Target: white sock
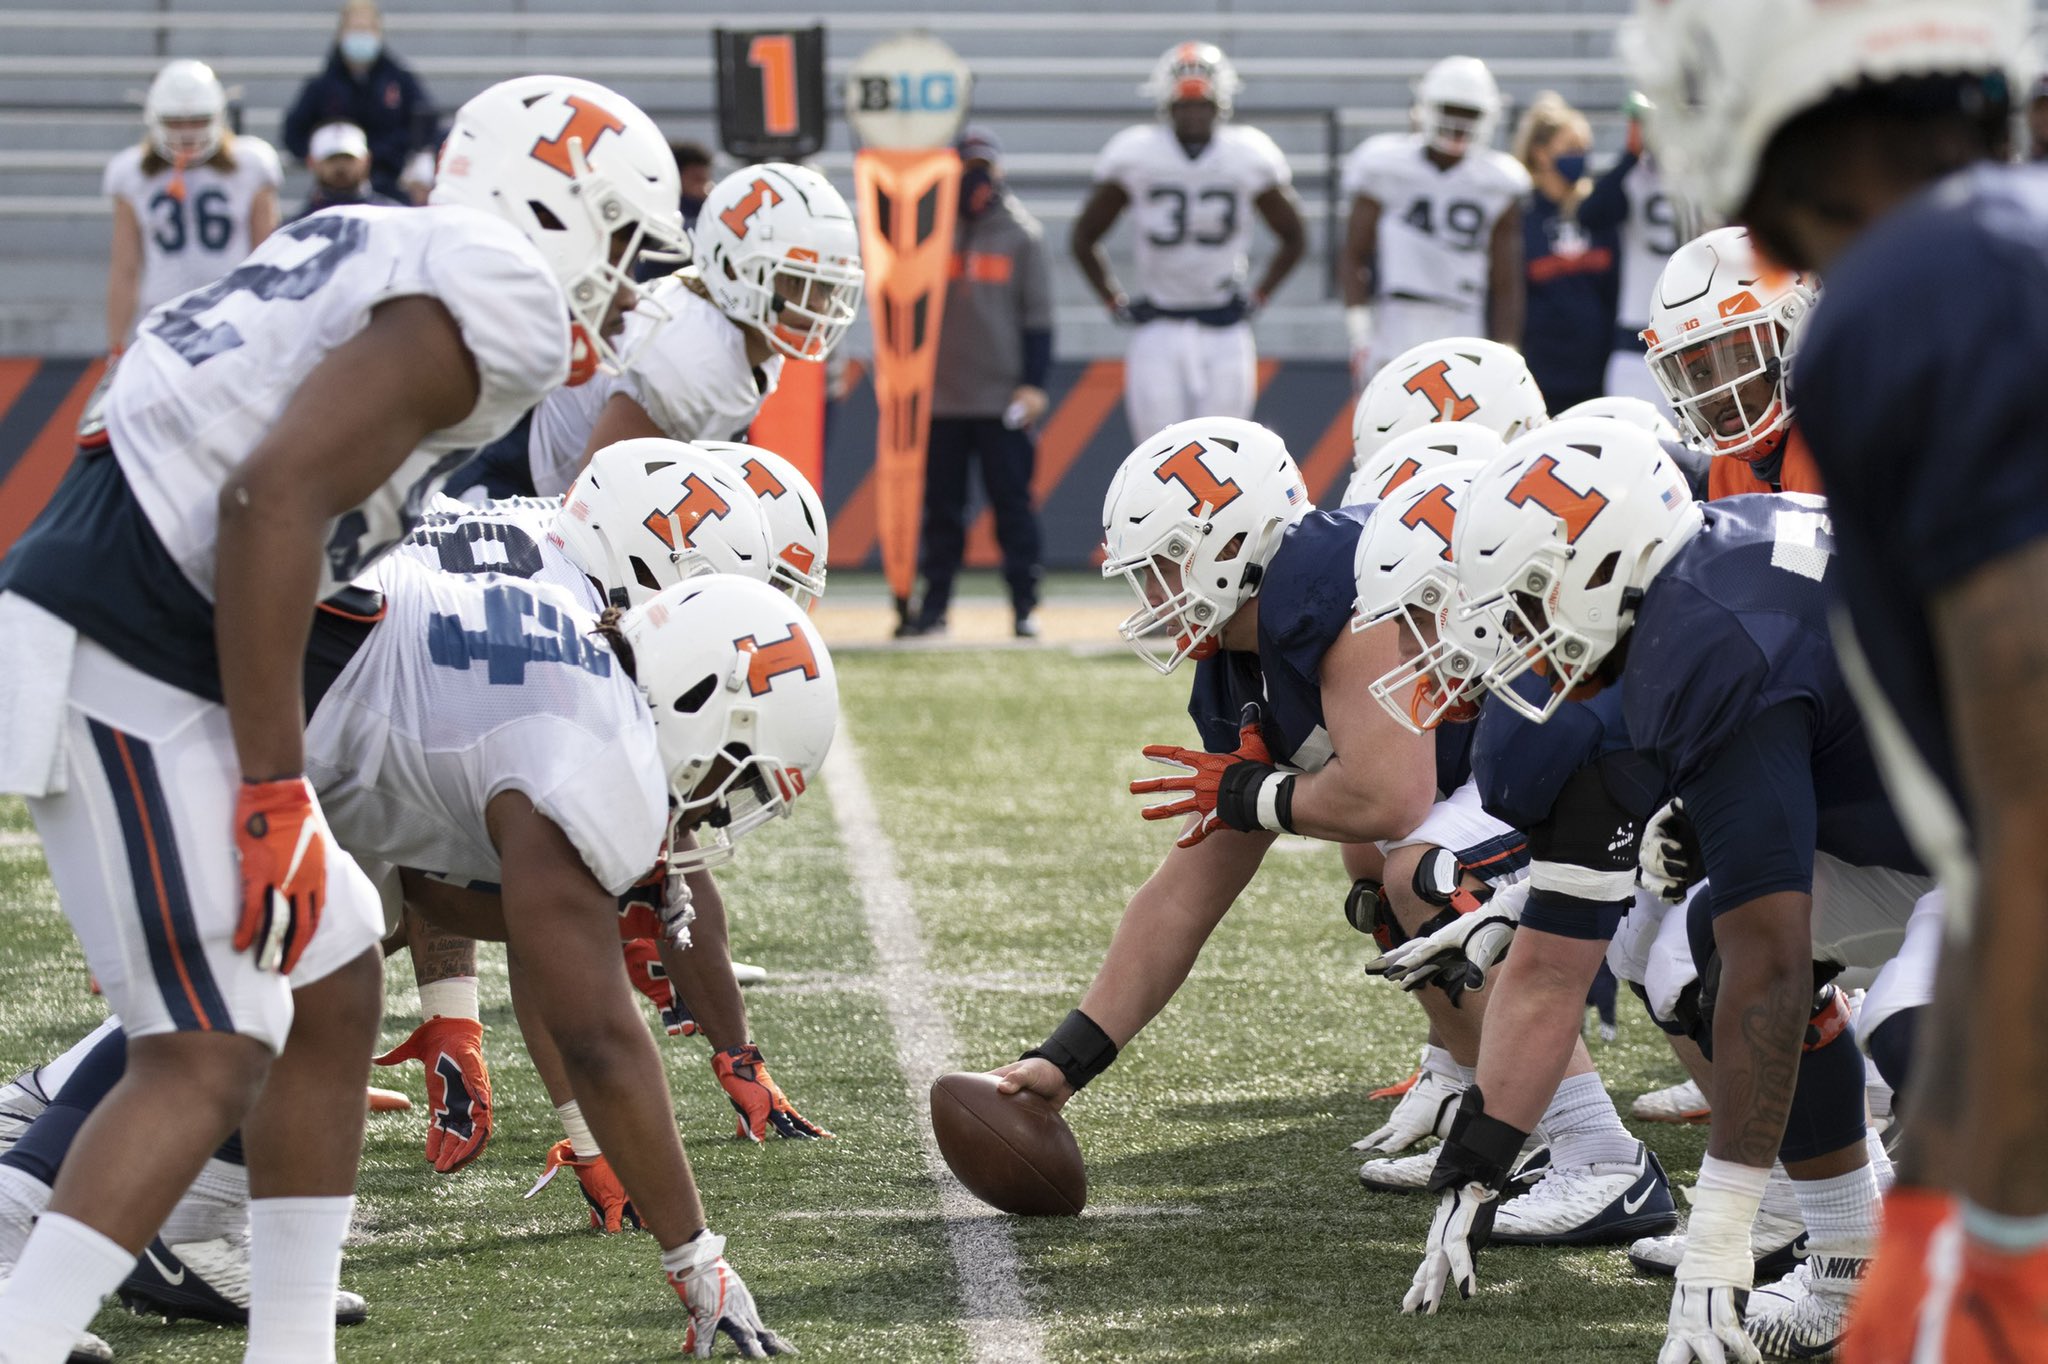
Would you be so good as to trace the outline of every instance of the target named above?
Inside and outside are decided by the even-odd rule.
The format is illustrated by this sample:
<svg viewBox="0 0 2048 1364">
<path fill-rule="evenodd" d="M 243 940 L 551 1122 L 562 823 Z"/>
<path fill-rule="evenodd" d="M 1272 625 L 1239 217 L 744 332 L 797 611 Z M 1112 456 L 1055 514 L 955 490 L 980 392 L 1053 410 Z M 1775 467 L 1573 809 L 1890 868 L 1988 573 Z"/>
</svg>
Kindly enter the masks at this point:
<svg viewBox="0 0 2048 1364">
<path fill-rule="evenodd" d="M 479 985 L 477 976 L 465 976 L 444 979 L 419 985 L 420 1014 L 424 1022 L 438 1016 L 480 1021 Z"/>
<path fill-rule="evenodd" d="M 197 1179 L 169 1216 L 158 1234 L 167 1245 L 174 1246 L 226 1237 L 247 1226 L 249 1197 L 247 1167 L 210 1157 Z"/>
<path fill-rule="evenodd" d="M 1567 1078 L 1560 1083 L 1541 1121 L 1550 1138 L 1552 1167 L 1576 1167 L 1607 1163 L 1628 1163 L 1634 1161 L 1639 1143 L 1620 1121 L 1612 1101 L 1597 1074 L 1587 1073 Z"/>
<path fill-rule="evenodd" d="M 349 1226 L 354 1200 L 352 1196 L 259 1199 L 250 1202 L 251 1230 L 250 1326 L 244 1364 L 328 1364 L 335 1359 L 335 1303 L 339 1282 L 342 1243 Z"/>
<path fill-rule="evenodd" d="M 602 1153 L 580 1110 L 580 1104 L 572 1100 L 554 1107 L 574 1154 L 580 1159 L 588 1159 Z"/>
<path fill-rule="evenodd" d="M 115 1291 L 133 1267 L 137 1257 L 94 1229 L 62 1214 L 43 1214 L 0 1298 L 0 1336 L 11 1359 L 22 1361 L 64 1361 L 107 1295 Z"/>
<path fill-rule="evenodd" d="M 1864 1257 L 1874 1254 L 1879 1225 L 1879 1187 L 1875 1168 L 1866 1165 L 1837 1176 L 1819 1180 L 1793 1180 L 1794 1188 L 1807 1229 L 1812 1253 Z"/>
<path fill-rule="evenodd" d="M 1866 1149 L 1871 1167 L 1875 1173 L 1881 1194 L 1890 1190 L 1895 1180 L 1895 1171 L 1893 1163 L 1883 1144 L 1880 1134 L 1873 1129 L 1866 1132 Z"/>
<path fill-rule="evenodd" d="M 1798 1198 L 1793 1183 L 1781 1162 L 1775 1162 L 1772 1168 L 1759 1211 L 1803 1221 Z"/>
<path fill-rule="evenodd" d="M 82 1062 L 108 1034 L 119 1029 L 120 1021 L 115 1017 L 109 1017 L 99 1026 L 57 1058 L 37 1068 L 36 1079 L 47 1098 L 54 1099 Z"/>
<path fill-rule="evenodd" d="M 1435 1045 L 1426 1045 L 1423 1051 L 1421 1069 L 1426 1073 L 1434 1073 L 1463 1087 L 1469 1086 L 1475 1079 L 1475 1068 L 1460 1066 L 1446 1049 Z"/>
<path fill-rule="evenodd" d="M 0 1165 L 0 1276 L 4 1276 L 19 1258 L 33 1229 L 35 1221 L 47 1208 L 52 1190 L 29 1174 L 10 1166 Z"/>
</svg>

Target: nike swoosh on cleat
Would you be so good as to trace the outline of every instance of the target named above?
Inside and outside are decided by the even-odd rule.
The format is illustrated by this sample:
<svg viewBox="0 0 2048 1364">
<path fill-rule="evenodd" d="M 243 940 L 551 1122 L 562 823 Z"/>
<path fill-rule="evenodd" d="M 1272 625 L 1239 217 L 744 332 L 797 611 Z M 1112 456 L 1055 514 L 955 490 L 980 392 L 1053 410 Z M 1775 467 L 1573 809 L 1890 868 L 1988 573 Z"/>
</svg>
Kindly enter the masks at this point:
<svg viewBox="0 0 2048 1364">
<path fill-rule="evenodd" d="M 185 1280 L 187 1271 L 181 1263 L 175 1273 L 158 1258 L 152 1249 L 146 1248 L 144 1254 L 164 1280 L 172 1286 L 182 1285 Z"/>
<path fill-rule="evenodd" d="M 1624 1195 L 1622 1202 L 1625 1213 L 1632 1215 L 1643 1206 L 1655 1188 L 1655 1183 L 1649 1183 L 1644 1185 L 1639 1195 L 1633 1198 Z"/>
</svg>

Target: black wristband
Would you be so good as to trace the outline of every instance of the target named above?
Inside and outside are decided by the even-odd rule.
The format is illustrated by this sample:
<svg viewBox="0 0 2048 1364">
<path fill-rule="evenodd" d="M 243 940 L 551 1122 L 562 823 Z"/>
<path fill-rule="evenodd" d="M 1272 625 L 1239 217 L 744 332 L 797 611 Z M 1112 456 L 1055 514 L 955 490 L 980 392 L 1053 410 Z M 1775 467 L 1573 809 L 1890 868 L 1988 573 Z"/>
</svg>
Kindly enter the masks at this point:
<svg viewBox="0 0 2048 1364">
<path fill-rule="evenodd" d="M 1071 1011 L 1045 1042 L 1023 1054 L 1020 1059 L 1039 1058 L 1048 1060 L 1060 1070 L 1071 1089 L 1078 1092 L 1113 1063 L 1120 1049 L 1099 1026 L 1080 1009 Z"/>
<path fill-rule="evenodd" d="M 1224 826 L 1243 832 L 1266 831 L 1293 833 L 1291 803 L 1295 780 L 1293 774 L 1282 777 L 1275 790 L 1274 807 L 1270 821 L 1261 817 L 1259 808 L 1261 795 L 1266 783 L 1279 771 L 1274 765 L 1243 760 L 1225 768 L 1219 778 L 1215 811 Z"/>
<path fill-rule="evenodd" d="M 1510 1171 L 1528 1134 L 1484 1113 L 1484 1099 L 1477 1083 L 1466 1088 L 1453 1119 L 1451 1130 L 1441 1149 L 1427 1188 L 1432 1194 L 1477 1182 L 1497 1192 L 1505 1187 Z"/>
</svg>

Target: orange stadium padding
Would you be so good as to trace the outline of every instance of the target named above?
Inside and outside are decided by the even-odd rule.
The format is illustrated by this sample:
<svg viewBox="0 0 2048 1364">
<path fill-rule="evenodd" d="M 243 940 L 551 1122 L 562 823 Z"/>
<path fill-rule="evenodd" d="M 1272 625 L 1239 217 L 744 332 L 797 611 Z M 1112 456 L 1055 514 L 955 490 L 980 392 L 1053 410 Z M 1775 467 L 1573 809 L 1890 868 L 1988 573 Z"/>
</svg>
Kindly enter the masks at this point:
<svg viewBox="0 0 2048 1364">
<path fill-rule="evenodd" d="M 908 602 L 914 583 L 927 441 L 946 284 L 951 265 L 960 163 L 954 150 L 946 149 L 864 149 L 855 156 L 855 176 L 868 301 L 875 339 L 874 377 L 878 410 L 875 468 L 872 483 L 874 526 L 880 540 L 884 572 L 898 602 Z"/>
<path fill-rule="evenodd" d="M 75 449 L 77 423 L 105 368 L 103 359 L 84 363 L 65 395 L 16 459 L 13 451 L 0 451 L 0 460 L 12 459 L 4 480 L 0 482 L 0 554 L 13 544 L 45 505 L 68 468 Z M 31 380 L 46 366 L 57 375 L 78 362 L 7 361 L 0 370 L 0 420 L 8 416 Z"/>
<path fill-rule="evenodd" d="M 825 365 L 821 363 L 789 361 L 784 364 L 779 381 L 750 426 L 749 442 L 784 456 L 810 480 L 814 488 L 823 488 L 824 428 L 826 393 Z"/>
</svg>

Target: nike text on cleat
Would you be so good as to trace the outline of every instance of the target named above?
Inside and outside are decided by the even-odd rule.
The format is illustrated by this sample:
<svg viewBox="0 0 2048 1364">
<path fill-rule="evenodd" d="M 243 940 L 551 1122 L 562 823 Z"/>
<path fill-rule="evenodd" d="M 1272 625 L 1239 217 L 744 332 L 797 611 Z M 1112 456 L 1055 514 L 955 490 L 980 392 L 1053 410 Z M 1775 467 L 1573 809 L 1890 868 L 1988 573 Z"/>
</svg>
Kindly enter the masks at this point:
<svg viewBox="0 0 2048 1364">
<path fill-rule="evenodd" d="M 1678 1084 L 1639 1096 L 1631 1105 L 1631 1116 L 1637 1120 L 1683 1124 L 1707 1122 L 1711 1115 L 1710 1103 L 1696 1082 L 1689 1079 Z"/>
<path fill-rule="evenodd" d="M 1833 1360 L 1845 1330 L 1850 1305 L 1870 1262 L 1862 1257 L 1814 1254 L 1779 1280 L 1751 1292 L 1745 1312 L 1745 1326 L 1753 1342 L 1767 1358 L 1797 1361 Z"/>
<path fill-rule="evenodd" d="M 1491 1239 L 1496 1243 L 1535 1245 L 1617 1244 L 1676 1227 L 1677 1215 L 1669 1184 L 1655 1155 L 1639 1142 L 1634 1161 L 1567 1167 L 1553 1165 L 1529 1193 L 1502 1203 L 1496 1215 Z"/>
<path fill-rule="evenodd" d="M 1806 1256 L 1806 1235 L 1803 1223 L 1795 1216 L 1786 1216 L 1764 1206 L 1752 1227 L 1752 1249 L 1754 1260 L 1754 1283 L 1768 1284 L 1790 1272 Z M 1638 1273 L 1656 1277 L 1672 1277 L 1685 1252 L 1685 1233 L 1681 1231 L 1672 1234 L 1643 1238 L 1630 1245 L 1629 1260 Z"/>
<path fill-rule="evenodd" d="M 168 1247 L 160 1238 L 152 1240 L 117 1293 L 122 1304 L 138 1314 L 239 1325 L 248 1324 L 249 1290 L 249 1240 L 246 1231 L 225 1237 Z M 345 1290 L 336 1292 L 336 1325 L 356 1325 L 368 1317 L 364 1298 Z"/>
<path fill-rule="evenodd" d="M 1402 1157 L 1374 1159 L 1363 1163 L 1359 1170 L 1359 1180 L 1364 1187 L 1375 1192 L 1407 1193 L 1424 1191 L 1434 1170 L 1439 1148 L 1434 1147 L 1421 1153 Z"/>
</svg>

